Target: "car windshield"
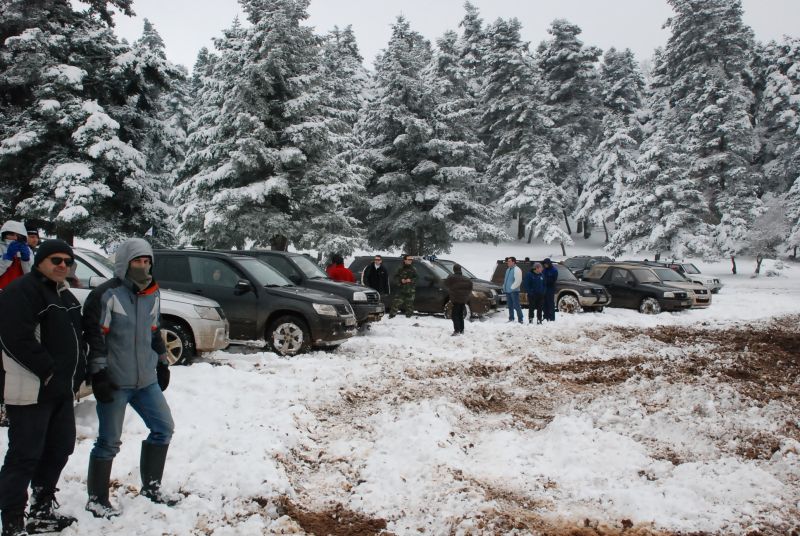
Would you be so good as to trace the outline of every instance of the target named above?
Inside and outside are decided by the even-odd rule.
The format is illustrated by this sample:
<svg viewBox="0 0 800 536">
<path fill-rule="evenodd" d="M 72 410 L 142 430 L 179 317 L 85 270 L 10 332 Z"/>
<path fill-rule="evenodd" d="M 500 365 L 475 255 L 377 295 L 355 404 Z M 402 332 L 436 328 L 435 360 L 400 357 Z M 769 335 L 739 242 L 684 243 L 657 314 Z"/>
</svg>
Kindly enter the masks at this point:
<svg viewBox="0 0 800 536">
<path fill-rule="evenodd" d="M 653 270 L 659 277 L 663 281 L 684 282 L 687 280 L 679 274 L 673 270 L 669 268 L 654 268 Z"/>
<path fill-rule="evenodd" d="M 557 268 L 558 272 L 558 280 L 565 281 L 576 281 L 577 279 L 571 271 L 565 265 L 558 264 L 553 265 Z"/>
<path fill-rule="evenodd" d="M 453 266 L 458 263 L 453 261 L 449 261 L 439 260 L 436 264 L 448 272 L 448 274 L 453 274 Z M 468 270 L 465 267 L 461 266 L 462 274 L 468 278 L 473 279 L 477 279 L 477 277 Z"/>
<path fill-rule="evenodd" d="M 440 266 L 429 261 L 422 259 L 424 260 L 417 260 L 414 262 L 420 262 L 431 269 L 435 274 L 435 275 L 441 279 L 445 279 L 448 277 L 449 273 L 444 269 Z"/>
<path fill-rule="evenodd" d="M 563 262 L 570 270 L 579 270 L 584 269 L 587 263 L 588 263 L 588 259 L 568 259 Z"/>
<path fill-rule="evenodd" d="M 691 274 L 698 274 L 702 273 L 700 271 L 695 265 L 691 264 L 683 264 L 682 266 L 685 272 Z"/>
<path fill-rule="evenodd" d="M 265 263 L 255 258 L 238 259 L 241 266 L 249 272 L 255 279 L 258 285 L 263 286 L 292 286 L 293 283 L 277 271 Z"/>
<path fill-rule="evenodd" d="M 657 276 L 651 269 L 633 269 L 632 272 L 638 282 L 643 283 L 658 283 L 662 281 Z"/>
<path fill-rule="evenodd" d="M 328 279 L 327 275 L 323 270 L 307 257 L 303 255 L 292 256 L 292 259 L 299 269 L 310 279 Z"/>
<path fill-rule="evenodd" d="M 111 260 L 104 256 L 98 253 L 92 251 L 86 250 L 77 251 L 78 255 L 90 260 L 108 270 L 109 272 L 108 274 L 104 274 L 104 276 L 109 277 L 113 277 L 114 268 L 114 264 Z"/>
</svg>

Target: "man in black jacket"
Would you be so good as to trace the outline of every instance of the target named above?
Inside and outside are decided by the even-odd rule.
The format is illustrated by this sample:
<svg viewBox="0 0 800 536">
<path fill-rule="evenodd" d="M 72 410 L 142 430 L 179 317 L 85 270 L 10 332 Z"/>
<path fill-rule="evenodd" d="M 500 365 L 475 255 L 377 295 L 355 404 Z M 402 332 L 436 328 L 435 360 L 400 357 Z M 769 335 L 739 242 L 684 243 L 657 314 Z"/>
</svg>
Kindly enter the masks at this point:
<svg viewBox="0 0 800 536">
<path fill-rule="evenodd" d="M 64 283 L 74 259 L 71 247 L 61 240 L 49 240 L 39 247 L 34 258 L 34 270 L 11 283 L 0 295 L 0 343 L 2 347 L 2 368 L 0 382 L 9 420 L 8 448 L 0 474 L 0 510 L 2 514 L 3 536 L 25 534 L 24 514 L 30 485 L 33 492 L 27 528 L 30 533 L 60 531 L 74 522 L 75 518 L 56 513 L 54 509 L 56 487 L 62 471 L 74 449 L 76 434 L 73 399 L 85 375 L 86 359 L 81 331 L 81 305 Z"/>
<path fill-rule="evenodd" d="M 464 334 L 464 317 L 466 312 L 465 307 L 469 300 L 473 288 L 473 284 L 472 280 L 463 275 L 461 266 L 456 263 L 453 267 L 453 274 L 449 275 L 445 281 L 449 294 L 449 299 L 452 304 L 452 309 L 451 313 L 454 329 L 453 336 Z"/>
<path fill-rule="evenodd" d="M 390 292 L 388 272 L 382 263 L 382 257 L 379 255 L 375 255 L 373 263 L 369 264 L 364 270 L 362 276 L 362 284 L 372 288 L 379 292 L 382 298 Z"/>
</svg>

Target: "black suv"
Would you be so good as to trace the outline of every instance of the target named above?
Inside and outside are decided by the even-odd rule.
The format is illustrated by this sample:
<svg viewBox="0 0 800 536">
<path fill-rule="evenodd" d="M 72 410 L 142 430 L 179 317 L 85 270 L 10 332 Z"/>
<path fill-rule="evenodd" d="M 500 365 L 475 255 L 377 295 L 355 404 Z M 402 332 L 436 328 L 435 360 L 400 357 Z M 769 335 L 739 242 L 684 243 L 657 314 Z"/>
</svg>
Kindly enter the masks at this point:
<svg viewBox="0 0 800 536">
<path fill-rule="evenodd" d="M 473 311 L 480 308 L 476 302 L 483 298 L 489 297 L 492 309 L 496 309 L 497 307 L 506 303 L 506 297 L 500 285 L 495 284 L 490 281 L 479 278 L 461 264 L 462 275 L 472 280 L 474 293 L 468 305 Z M 453 266 L 460 264 L 452 260 L 444 259 L 434 257 L 428 259 L 436 265 L 444 269 L 449 275 L 453 274 Z"/>
<path fill-rule="evenodd" d="M 296 286 L 277 271 L 261 261 L 252 257 L 200 250 L 155 250 L 154 277 L 162 287 L 200 295 L 215 300 L 221 305 L 230 324 L 230 338 L 234 341 L 266 340 L 271 349 L 282 355 L 293 355 L 306 351 L 312 347 L 335 347 L 356 334 L 356 319 L 348 302 L 337 297 Z"/>
<path fill-rule="evenodd" d="M 385 309 L 378 292 L 371 288 L 350 283 L 333 281 L 328 276 L 318 265 L 304 254 L 270 250 L 242 250 L 229 253 L 252 256 L 268 264 L 295 284 L 302 287 L 333 294 L 348 301 L 353 308 L 359 328 L 369 322 L 380 321 L 384 315 Z"/>
<path fill-rule="evenodd" d="M 451 306 L 449 302 L 449 293 L 444 282 L 449 273 L 441 267 L 425 259 L 415 257 L 413 265 L 418 275 L 414 306 L 415 310 L 423 313 L 438 314 L 443 314 L 448 317 Z M 481 316 L 491 311 L 495 298 L 490 290 L 474 289 L 465 314 L 469 316 Z M 387 297 L 383 297 L 388 301 L 385 305 L 389 307 L 393 289 L 393 276 L 402 264 L 402 257 L 382 257 L 383 263 L 389 275 L 390 293 Z M 362 280 L 363 272 L 367 265 L 373 261 L 374 256 L 361 256 L 355 258 L 348 268 L 354 273 L 357 280 Z"/>
<path fill-rule="evenodd" d="M 641 314 L 657 314 L 663 311 L 678 311 L 689 309 L 693 304 L 693 300 L 686 290 L 663 283 L 651 269 L 639 263 L 614 262 L 614 263 L 601 262 L 594 265 L 584 276 L 584 280 L 600 284 L 606 287 L 611 294 L 614 307 L 638 309 Z"/>
<path fill-rule="evenodd" d="M 602 285 L 587 282 L 579 281 L 567 267 L 559 263 L 553 262 L 553 266 L 558 270 L 558 278 L 556 282 L 555 299 L 557 310 L 563 313 L 576 313 L 582 311 L 602 312 L 604 307 L 610 305 L 611 297 Z M 498 260 L 491 280 L 498 284 L 503 285 L 507 266 L 505 260 Z M 533 268 L 534 263 L 539 261 L 518 260 L 517 265 L 523 272 L 523 276 Z M 524 291 L 520 293 L 521 303 L 527 305 L 527 295 Z"/>
<path fill-rule="evenodd" d="M 575 256 L 568 258 L 560 263 L 564 264 L 577 278 L 581 278 L 585 272 L 595 264 L 602 261 L 609 262 L 613 262 L 614 259 L 604 256 L 588 256 L 582 255 L 580 256 Z"/>
</svg>

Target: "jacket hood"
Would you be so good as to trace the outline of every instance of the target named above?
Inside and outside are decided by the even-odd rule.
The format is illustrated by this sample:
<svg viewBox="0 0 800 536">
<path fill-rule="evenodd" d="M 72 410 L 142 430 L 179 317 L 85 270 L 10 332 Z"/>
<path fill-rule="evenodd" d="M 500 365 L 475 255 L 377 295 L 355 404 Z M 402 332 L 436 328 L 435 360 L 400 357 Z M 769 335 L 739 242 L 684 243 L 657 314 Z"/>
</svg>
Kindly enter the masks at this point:
<svg viewBox="0 0 800 536">
<path fill-rule="evenodd" d="M 125 279 L 130 261 L 138 257 L 149 256 L 153 261 L 153 251 L 151 246 L 146 240 L 139 238 L 131 238 L 120 245 L 115 255 L 114 275 L 120 279 Z"/>
<path fill-rule="evenodd" d="M 22 223 L 17 221 L 9 220 L 4 223 L 0 229 L 0 236 L 1 236 L 8 232 L 12 232 L 24 237 L 27 239 L 27 231 L 25 225 Z"/>
</svg>

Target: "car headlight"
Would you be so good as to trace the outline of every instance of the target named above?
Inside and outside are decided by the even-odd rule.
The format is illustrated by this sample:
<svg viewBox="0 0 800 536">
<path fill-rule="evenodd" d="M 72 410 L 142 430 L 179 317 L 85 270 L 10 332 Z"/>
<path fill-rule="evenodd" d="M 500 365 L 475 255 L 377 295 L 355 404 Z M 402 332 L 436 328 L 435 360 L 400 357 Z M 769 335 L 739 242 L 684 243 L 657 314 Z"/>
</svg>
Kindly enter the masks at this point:
<svg viewBox="0 0 800 536">
<path fill-rule="evenodd" d="M 215 321 L 221 320 L 221 318 L 216 309 L 217 308 L 211 307 L 201 306 L 195 305 L 194 308 L 196 312 L 200 318 Z"/>
<path fill-rule="evenodd" d="M 352 301 L 357 302 L 364 302 L 368 301 L 367 295 L 366 293 L 361 291 L 356 291 L 358 292 L 354 292 L 352 297 Z"/>
<path fill-rule="evenodd" d="M 472 296 L 476 298 L 480 298 L 483 297 L 483 293 L 479 291 L 473 290 L 471 293 Z"/>
<path fill-rule="evenodd" d="M 583 289 L 582 292 L 583 295 L 588 296 L 592 295 L 593 294 L 593 290 L 591 289 Z"/>
<path fill-rule="evenodd" d="M 675 297 L 675 293 L 673 292 L 664 292 L 663 295 L 664 298 L 673 298 Z"/>
<path fill-rule="evenodd" d="M 316 312 L 321 315 L 326 316 L 337 316 L 337 312 L 335 306 L 328 304 L 313 303 L 312 305 Z"/>
</svg>

